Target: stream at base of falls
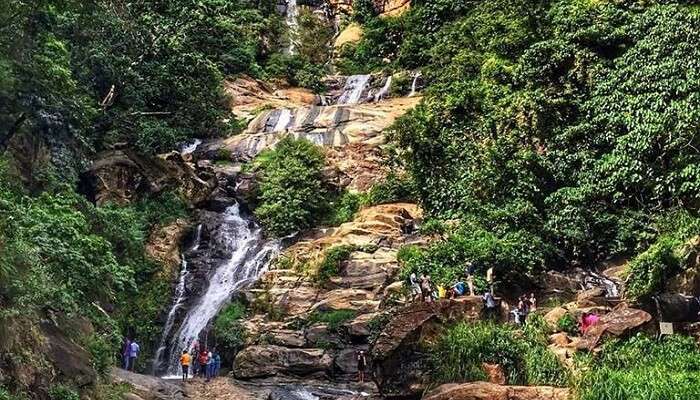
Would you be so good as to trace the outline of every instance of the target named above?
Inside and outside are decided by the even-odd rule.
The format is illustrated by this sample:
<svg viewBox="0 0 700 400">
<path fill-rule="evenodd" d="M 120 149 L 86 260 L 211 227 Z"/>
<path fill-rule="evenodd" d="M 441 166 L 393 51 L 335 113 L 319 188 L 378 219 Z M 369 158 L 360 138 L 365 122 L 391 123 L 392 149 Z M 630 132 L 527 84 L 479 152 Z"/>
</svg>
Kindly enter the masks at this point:
<svg viewBox="0 0 700 400">
<path fill-rule="evenodd" d="M 200 246 L 201 236 L 201 225 L 197 228 L 195 242 L 190 249 L 183 254 L 182 265 L 173 303 L 169 313 L 154 365 L 154 374 L 167 376 L 179 374 L 179 357 L 182 350 L 190 348 L 195 340 L 201 339 L 220 310 L 228 304 L 234 294 L 251 286 L 267 268 L 269 262 L 282 248 L 282 239 L 267 240 L 263 235 L 262 228 L 248 216 L 241 212 L 239 204 L 234 204 L 216 216 L 218 227 L 210 241 L 212 245 L 221 245 L 226 253 L 224 261 L 210 270 L 206 286 L 197 299 L 189 299 L 189 306 L 180 323 L 175 323 L 177 312 L 182 312 L 188 292 L 185 281 L 189 272 L 187 255 Z"/>
</svg>

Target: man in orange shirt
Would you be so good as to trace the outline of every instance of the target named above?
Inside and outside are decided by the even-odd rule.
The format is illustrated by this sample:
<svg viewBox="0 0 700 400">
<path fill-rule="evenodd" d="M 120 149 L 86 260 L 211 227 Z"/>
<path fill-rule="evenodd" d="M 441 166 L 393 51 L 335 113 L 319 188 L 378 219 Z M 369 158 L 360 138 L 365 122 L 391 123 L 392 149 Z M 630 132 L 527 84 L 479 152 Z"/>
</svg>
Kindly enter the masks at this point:
<svg viewBox="0 0 700 400">
<path fill-rule="evenodd" d="M 180 362 L 182 369 L 182 374 L 183 382 L 185 382 L 188 378 L 189 367 L 191 362 L 191 357 L 188 353 L 187 350 L 183 350 L 183 352 L 180 358 Z"/>
</svg>

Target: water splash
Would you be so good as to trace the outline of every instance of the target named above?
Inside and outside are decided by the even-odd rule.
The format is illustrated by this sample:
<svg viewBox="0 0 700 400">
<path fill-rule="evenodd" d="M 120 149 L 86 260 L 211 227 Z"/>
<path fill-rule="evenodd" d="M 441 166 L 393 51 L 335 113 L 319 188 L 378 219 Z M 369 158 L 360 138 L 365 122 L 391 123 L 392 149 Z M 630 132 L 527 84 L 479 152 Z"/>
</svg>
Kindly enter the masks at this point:
<svg viewBox="0 0 700 400">
<path fill-rule="evenodd" d="M 354 75 L 347 78 L 342 95 L 338 99 L 337 104 L 341 105 L 348 104 L 356 104 L 360 102 L 361 97 L 369 82 L 371 75 Z"/>
<path fill-rule="evenodd" d="M 418 81 L 422 76 L 421 72 L 419 70 L 414 76 L 414 78 L 412 84 L 411 91 L 409 95 L 409 97 L 412 97 L 416 95 L 417 93 L 417 85 Z"/>
<path fill-rule="evenodd" d="M 183 146 L 182 147 L 180 151 L 182 155 L 190 154 L 194 152 L 202 142 L 203 141 L 199 139 L 195 139 L 190 143 L 188 143 Z"/>
<path fill-rule="evenodd" d="M 281 240 L 265 240 L 262 234 L 262 229 L 251 220 L 243 217 L 240 212 L 239 205 L 237 204 L 226 209 L 222 216 L 221 240 L 229 244 L 233 250 L 228 261 L 217 267 L 209 279 L 209 286 L 203 294 L 189 310 L 176 334 L 172 335 L 170 341 L 167 345 L 163 344 L 164 351 L 160 351 L 159 365 L 163 366 L 167 365 L 166 375 L 177 375 L 179 356 L 182 349 L 186 348 L 204 332 L 218 313 L 230 300 L 233 294 L 247 288 L 254 283 L 265 270 L 269 262 L 281 249 Z M 164 342 L 170 333 L 164 332 Z M 166 346 L 169 351 L 165 353 Z M 164 354 L 168 354 L 166 360 Z"/>
<path fill-rule="evenodd" d="M 386 81 L 384 85 L 380 90 L 374 97 L 374 101 L 377 102 L 381 100 L 382 98 L 386 97 L 391 87 L 392 81 L 392 76 L 389 76 Z"/>
</svg>

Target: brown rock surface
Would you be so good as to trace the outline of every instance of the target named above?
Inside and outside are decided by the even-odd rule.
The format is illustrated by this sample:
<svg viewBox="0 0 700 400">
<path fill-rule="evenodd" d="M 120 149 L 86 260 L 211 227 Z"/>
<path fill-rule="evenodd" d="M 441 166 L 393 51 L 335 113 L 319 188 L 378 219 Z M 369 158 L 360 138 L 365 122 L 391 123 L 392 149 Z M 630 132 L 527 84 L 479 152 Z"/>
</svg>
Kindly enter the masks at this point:
<svg viewBox="0 0 700 400">
<path fill-rule="evenodd" d="M 477 320 L 484 305 L 481 297 L 476 296 L 472 297 L 466 296 L 457 300 L 442 300 L 431 303 L 418 303 L 412 304 L 394 313 L 375 342 L 371 352 L 375 381 L 384 396 L 390 398 L 416 398 L 426 387 L 429 381 L 425 375 L 428 369 L 426 356 L 421 349 L 423 343 L 433 340 L 446 325 L 463 320 Z"/>
<path fill-rule="evenodd" d="M 505 374 L 502 367 L 498 364 L 482 363 L 482 367 L 487 376 L 488 382 L 494 384 L 503 385 L 506 383 L 506 379 Z"/>
<path fill-rule="evenodd" d="M 332 366 L 333 361 L 331 356 L 321 349 L 293 349 L 272 345 L 249 346 L 237 354 L 234 364 L 234 375 L 240 379 L 247 379 L 280 375 L 308 375 L 317 372 L 324 372 L 329 370 Z"/>
<path fill-rule="evenodd" d="M 361 40 L 363 32 L 362 27 L 358 24 L 353 22 L 343 29 L 336 38 L 334 42 L 334 48 L 338 49 L 342 47 L 347 44 L 353 44 L 358 42 Z"/>
<path fill-rule="evenodd" d="M 558 322 L 562 317 L 568 313 L 567 309 L 560 307 L 555 307 L 555 308 L 546 313 L 544 317 L 545 321 L 551 330 L 558 330 Z"/>
<path fill-rule="evenodd" d="M 151 232 L 145 247 L 145 252 L 149 257 L 165 266 L 159 278 L 168 281 L 174 281 L 177 275 L 181 261 L 180 246 L 183 237 L 189 226 L 189 221 L 185 219 L 179 219 L 167 225 L 158 227 Z"/>
<path fill-rule="evenodd" d="M 238 118 L 242 118 L 246 121 L 250 120 L 265 110 L 276 108 L 302 107 L 308 105 L 316 104 L 317 98 L 310 90 L 299 88 L 294 88 L 277 90 L 264 82 L 245 75 L 242 75 L 235 79 L 226 81 L 224 86 L 225 93 L 231 97 L 230 107 L 233 112 Z"/>
<path fill-rule="evenodd" d="M 569 389 L 538 386 L 505 386 L 484 382 L 471 382 L 473 383 L 455 384 L 448 384 L 440 386 L 423 397 L 424 400 L 567 400 L 569 397 Z"/>
<path fill-rule="evenodd" d="M 593 350 L 599 344 L 603 336 L 611 336 L 618 337 L 629 333 L 640 328 L 652 319 L 651 315 L 642 310 L 627 307 L 623 304 L 609 313 L 602 316 L 597 324 L 589 328 L 577 344 L 577 348 Z"/>
</svg>

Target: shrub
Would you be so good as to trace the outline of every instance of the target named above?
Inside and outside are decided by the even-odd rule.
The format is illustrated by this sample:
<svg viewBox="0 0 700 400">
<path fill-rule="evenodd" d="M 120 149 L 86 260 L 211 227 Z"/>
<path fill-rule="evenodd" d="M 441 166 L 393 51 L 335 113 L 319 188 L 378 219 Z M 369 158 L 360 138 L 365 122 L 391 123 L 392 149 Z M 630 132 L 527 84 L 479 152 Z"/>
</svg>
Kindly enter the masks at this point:
<svg viewBox="0 0 700 400">
<path fill-rule="evenodd" d="M 660 400 L 671 399 L 688 400 L 700 398 L 700 349 L 692 338 L 675 335 L 658 341 L 647 336 L 640 334 L 626 341 L 613 341 L 606 344 L 599 358 L 590 358 L 582 376 L 577 383 L 576 391 L 580 400 Z"/>
<path fill-rule="evenodd" d="M 362 201 L 362 196 L 358 194 L 346 191 L 344 191 L 341 195 L 329 202 L 329 209 L 323 219 L 323 225 L 338 226 L 344 223 L 352 220 L 359 209 Z"/>
<path fill-rule="evenodd" d="M 310 228 L 319 217 L 321 212 L 327 205 L 327 193 L 322 184 L 322 176 L 321 172 L 324 165 L 324 156 L 319 148 L 307 140 L 296 140 L 290 137 L 284 137 L 274 149 L 263 152 L 256 160 L 261 172 L 260 195 L 260 204 L 254 212 L 264 226 L 272 233 L 276 235 L 287 235 L 302 229 Z"/>
<path fill-rule="evenodd" d="M 390 203 L 403 201 L 410 202 L 415 201 L 415 197 L 413 183 L 409 177 L 405 175 L 400 176 L 393 173 L 390 173 L 385 180 L 380 183 L 375 184 L 370 190 L 367 196 L 366 202 L 370 205 L 374 205 Z"/>
<path fill-rule="evenodd" d="M 578 325 L 576 319 L 569 313 L 565 313 L 567 314 L 562 315 L 557 322 L 557 327 L 559 331 L 565 332 L 574 335 L 578 335 Z"/>
<path fill-rule="evenodd" d="M 337 332 L 340 326 L 345 322 L 353 319 L 357 316 L 357 312 L 353 310 L 335 310 L 331 311 L 316 311 L 310 315 L 306 323 L 310 325 L 312 324 L 319 323 L 326 324 L 329 330 L 333 332 Z"/>
<path fill-rule="evenodd" d="M 100 377 L 105 378 L 107 377 L 114 363 L 113 352 L 113 346 L 107 339 L 99 335 L 93 335 L 88 340 L 87 346 L 91 356 L 93 367 Z"/>
<path fill-rule="evenodd" d="M 246 335 L 246 331 L 241 321 L 246 315 L 246 306 L 238 302 L 233 302 L 224 309 L 217 317 L 214 323 L 213 330 L 222 351 L 229 353 L 234 353 L 245 345 Z"/>
<path fill-rule="evenodd" d="M 74 389 L 64 385 L 59 384 L 52 386 L 49 390 L 49 396 L 51 400 L 80 400 L 80 396 Z"/>
<path fill-rule="evenodd" d="M 323 260 L 321 262 L 318 268 L 316 279 L 319 283 L 326 283 L 330 278 L 339 274 L 341 265 L 344 261 L 348 260 L 352 252 L 356 250 L 356 247 L 351 245 L 340 245 L 329 248 L 325 251 Z"/>
<path fill-rule="evenodd" d="M 476 323 L 460 323 L 448 329 L 440 338 L 432 350 L 433 370 L 433 381 L 437 383 L 482 380 L 486 378 L 482 363 L 499 364 L 503 369 L 509 384 L 536 384 L 562 386 L 568 381 L 568 374 L 555 356 L 546 348 L 546 343 L 530 342 L 514 330 L 512 326 L 481 322 Z"/>
</svg>

